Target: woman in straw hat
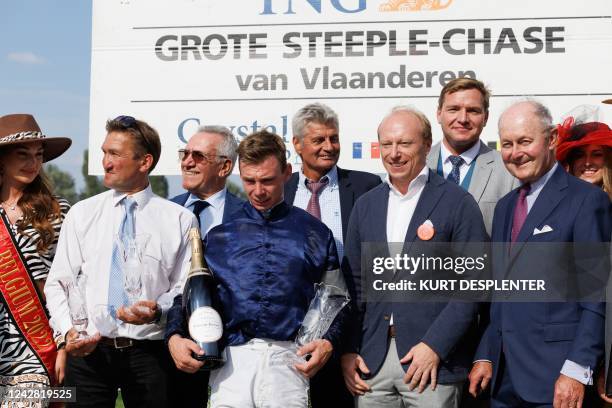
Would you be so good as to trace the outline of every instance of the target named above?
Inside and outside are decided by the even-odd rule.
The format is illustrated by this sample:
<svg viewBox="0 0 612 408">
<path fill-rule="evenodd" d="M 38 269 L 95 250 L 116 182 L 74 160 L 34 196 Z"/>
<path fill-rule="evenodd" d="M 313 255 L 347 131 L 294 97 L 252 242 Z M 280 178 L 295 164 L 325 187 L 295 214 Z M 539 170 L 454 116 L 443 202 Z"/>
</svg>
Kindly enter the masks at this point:
<svg viewBox="0 0 612 408">
<path fill-rule="evenodd" d="M 71 142 L 70 138 L 44 137 L 33 116 L 25 114 L 14 114 L 0 117 L 0 294 L 0 383 L 1 387 L 22 386 L 43 386 L 56 385 L 62 381 L 65 362 L 65 351 L 58 352 L 45 307 L 43 288 L 55 250 L 61 225 L 69 206 L 66 200 L 53 195 L 42 169 L 42 164 L 59 156 L 69 148 Z"/>
</svg>

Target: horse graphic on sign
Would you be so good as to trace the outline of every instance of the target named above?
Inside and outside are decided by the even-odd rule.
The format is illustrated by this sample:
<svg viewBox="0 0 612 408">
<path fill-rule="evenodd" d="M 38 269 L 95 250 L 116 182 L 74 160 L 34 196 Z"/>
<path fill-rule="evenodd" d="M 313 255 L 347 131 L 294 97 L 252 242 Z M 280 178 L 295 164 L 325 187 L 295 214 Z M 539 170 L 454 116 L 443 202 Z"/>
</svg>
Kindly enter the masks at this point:
<svg viewBox="0 0 612 408">
<path fill-rule="evenodd" d="M 387 12 L 392 11 L 411 11 L 434 10 L 438 10 L 446 8 L 451 4 L 453 0 L 447 0 L 445 3 L 441 0 L 389 0 L 379 5 L 379 11 Z"/>
</svg>

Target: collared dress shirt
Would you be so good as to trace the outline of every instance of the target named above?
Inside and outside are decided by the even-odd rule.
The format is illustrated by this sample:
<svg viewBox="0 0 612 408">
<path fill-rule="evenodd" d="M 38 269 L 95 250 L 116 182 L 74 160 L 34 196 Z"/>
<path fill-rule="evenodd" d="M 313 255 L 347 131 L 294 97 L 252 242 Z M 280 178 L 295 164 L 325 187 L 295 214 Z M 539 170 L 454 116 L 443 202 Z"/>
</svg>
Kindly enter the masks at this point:
<svg viewBox="0 0 612 408">
<path fill-rule="evenodd" d="M 223 319 L 224 326 L 223 345 L 236 346 L 255 338 L 283 341 L 293 340 L 304 318 L 314 294 L 314 285 L 322 280 L 325 274 L 337 274 L 337 280 L 341 278 L 333 235 L 329 228 L 303 210 L 282 202 L 269 211 L 262 214 L 249 203 L 244 204 L 245 215 L 211 229 L 205 240 L 205 258 L 217 282 L 216 297 L 215 301 Z M 337 346 L 340 323 L 337 319 L 324 337 Z"/>
<path fill-rule="evenodd" d="M 342 259 L 344 247 L 343 242 L 342 222 L 338 178 L 338 171 L 336 165 L 323 177 L 328 177 L 328 185 L 319 192 L 319 201 L 321 212 L 321 221 L 332 231 L 338 253 L 339 259 Z M 306 177 L 300 170 L 298 183 L 293 205 L 305 210 L 312 194 L 306 186 Z M 316 182 L 317 180 L 311 180 Z"/>
<path fill-rule="evenodd" d="M 403 246 L 396 244 L 404 242 L 414 211 L 429 177 L 429 168 L 425 165 L 418 175 L 410 183 L 406 194 L 402 194 L 392 183 L 388 174 L 385 179 L 385 183 L 389 184 L 389 196 L 387 212 L 386 228 L 387 240 L 391 257 L 398 255 L 397 250 L 401 251 Z M 393 314 L 388 324 L 393 325 Z"/>
<path fill-rule="evenodd" d="M 86 279 L 86 300 L 89 318 L 87 332 L 92 335 L 99 331 L 93 318 L 93 313 L 108 304 L 108 291 L 113 245 L 118 236 L 118 230 L 125 211 L 121 203 L 126 194 L 109 190 L 74 205 L 67 215 L 61 230 L 55 257 L 45 287 L 47 306 L 51 316 L 51 326 L 56 332 L 67 333 L 73 326 L 70 317 L 65 296 L 58 282 L 62 279 L 70 279 L 72 275 L 83 274 Z M 184 283 L 190 260 L 189 229 L 198 224 L 189 210 L 155 195 L 149 187 L 131 196 L 137 204 L 134 214 L 135 235 L 148 235 L 149 240 L 144 250 L 143 262 L 142 299 L 157 301 L 162 310 L 162 318 L 160 323 L 140 325 L 119 324 L 113 337 L 126 337 L 137 339 L 159 340 L 163 338 L 166 313 L 172 304 L 175 295 L 179 293 Z"/>
<path fill-rule="evenodd" d="M 469 170 L 472 163 L 477 157 L 480 150 L 480 140 L 474 144 L 474 145 L 464 152 L 459 155 L 465 162 L 459 167 L 460 175 L 460 179 L 459 183 L 461 184 L 466 176 Z M 452 171 L 453 166 L 449 158 L 452 155 L 446 147 L 443 141 L 440 144 L 440 158 L 442 161 L 442 167 L 445 180 Z"/>
<path fill-rule="evenodd" d="M 215 193 L 204 200 L 201 199 L 191 193 L 183 206 L 193 212 L 193 208 L 196 201 L 205 201 L 209 203 L 209 206 L 202 211 L 199 216 L 200 220 L 200 231 L 203 238 L 213 227 L 222 223 L 225 205 L 226 193 L 227 189 L 225 186 L 223 189 Z"/>
</svg>

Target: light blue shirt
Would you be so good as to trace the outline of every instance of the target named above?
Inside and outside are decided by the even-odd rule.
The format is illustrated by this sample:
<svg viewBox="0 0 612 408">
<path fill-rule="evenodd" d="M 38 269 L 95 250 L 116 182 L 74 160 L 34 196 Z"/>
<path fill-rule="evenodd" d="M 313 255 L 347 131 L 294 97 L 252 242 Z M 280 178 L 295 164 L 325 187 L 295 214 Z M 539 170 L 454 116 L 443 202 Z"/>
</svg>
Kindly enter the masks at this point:
<svg viewBox="0 0 612 408">
<path fill-rule="evenodd" d="M 593 372 L 591 367 L 580 365 L 570 360 L 565 360 L 565 361 L 560 373 L 566 376 L 574 379 L 585 385 L 593 385 L 593 380 L 592 376 Z M 539 195 L 558 167 L 558 163 L 555 164 L 548 172 L 531 184 L 530 192 L 526 197 L 528 209 L 528 213 L 532 208 Z"/>
<path fill-rule="evenodd" d="M 530 211 L 542 190 L 554 173 L 558 166 L 558 163 L 555 163 L 553 167 L 550 170 L 537 180 L 531 184 L 529 193 L 526 197 L 527 204 L 528 208 L 528 212 Z"/>
<path fill-rule="evenodd" d="M 209 230 L 222 223 L 223 218 L 226 194 L 226 187 L 210 196 L 206 200 L 202 200 L 193 194 L 190 194 L 184 205 L 184 207 L 192 211 L 196 201 L 207 201 L 210 205 L 201 212 L 199 216 L 200 220 L 200 228 L 201 236 L 205 237 Z"/>
<path fill-rule="evenodd" d="M 319 194 L 319 203 L 321 211 L 321 221 L 332 231 L 336 245 L 339 259 L 342 259 L 343 253 L 343 241 L 342 222 L 337 167 L 335 166 L 323 177 L 328 177 L 329 183 Z M 306 178 L 300 170 L 298 184 L 293 205 L 306 210 L 308 203 L 312 194 L 306 186 Z"/>
</svg>

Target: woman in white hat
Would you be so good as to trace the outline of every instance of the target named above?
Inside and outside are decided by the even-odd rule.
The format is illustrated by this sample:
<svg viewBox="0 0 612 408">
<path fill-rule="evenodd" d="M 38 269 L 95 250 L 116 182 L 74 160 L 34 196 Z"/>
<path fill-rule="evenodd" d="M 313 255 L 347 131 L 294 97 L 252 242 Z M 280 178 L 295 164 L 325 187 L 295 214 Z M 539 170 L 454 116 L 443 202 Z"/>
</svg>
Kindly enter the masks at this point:
<svg viewBox="0 0 612 408">
<path fill-rule="evenodd" d="M 62 381 L 65 362 L 65 351 L 58 352 L 45 307 L 43 288 L 54 254 L 62 221 L 70 206 L 67 201 L 52 194 L 49 184 L 42 171 L 42 164 L 59 156 L 69 148 L 71 142 L 70 138 L 48 137 L 43 135 L 33 116 L 25 114 L 15 114 L 0 117 L 0 338 L 0 385 L 10 392 L 12 386 L 45 386 L 56 385 Z M 2 401 L 3 408 L 7 401 Z"/>
</svg>

